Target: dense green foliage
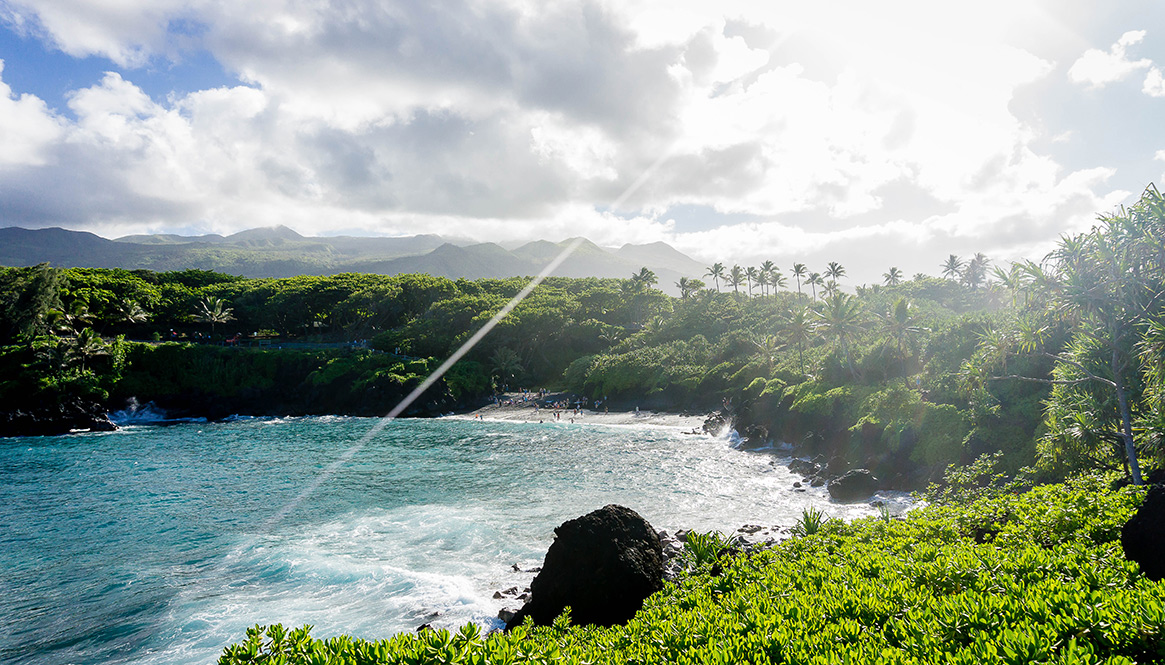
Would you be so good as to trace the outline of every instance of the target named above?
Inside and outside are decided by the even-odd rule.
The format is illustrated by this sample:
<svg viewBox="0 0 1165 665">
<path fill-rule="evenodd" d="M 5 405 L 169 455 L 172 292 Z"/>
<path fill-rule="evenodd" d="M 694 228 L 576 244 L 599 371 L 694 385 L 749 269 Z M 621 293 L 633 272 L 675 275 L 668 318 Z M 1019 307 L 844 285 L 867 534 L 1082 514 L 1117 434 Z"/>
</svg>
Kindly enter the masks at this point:
<svg viewBox="0 0 1165 665">
<path fill-rule="evenodd" d="M 166 343 L 158 345 L 130 344 L 126 358 L 129 367 L 115 387 L 115 396 L 127 398 L 145 394 L 161 404 L 177 405 L 211 417 L 222 417 L 239 412 L 286 414 L 322 414 L 383 415 L 427 376 L 436 362 L 425 359 L 408 360 L 389 354 L 379 354 L 366 350 L 316 349 L 294 349 L 271 352 L 260 350 Z M 480 394 L 484 389 L 477 377 L 482 371 L 474 363 L 462 362 L 449 376 L 445 385 L 454 400 L 466 392 Z"/>
<path fill-rule="evenodd" d="M 501 321 L 436 390 L 466 405 L 504 387 L 558 387 L 614 406 L 725 411 L 738 430 L 755 441 L 788 441 L 798 452 L 870 468 L 883 480 L 910 489 L 937 478 L 945 467 L 997 452 L 1000 467 L 1010 475 L 1033 463 L 1047 480 L 1087 468 L 1123 469 L 1139 483 L 1141 461 L 1154 468 L 1165 461 L 1165 219 L 1165 198 L 1151 188 L 1135 206 L 1104 216 L 1091 232 L 1066 239 L 1043 263 L 1025 262 L 989 273 L 989 258 L 950 256 L 941 266 L 943 279 L 888 270 L 883 284 L 842 291 L 846 269 L 834 261 L 819 274 L 795 263 L 789 279 L 771 262 L 748 268 L 717 263 L 707 269 L 713 289 L 693 277 L 682 280 L 682 298 L 670 298 L 654 288 L 657 277 L 646 268 L 623 279 L 548 279 Z M 416 384 L 420 365 L 447 357 L 523 288 L 526 278 L 453 280 L 422 275 L 349 274 L 279 279 L 246 279 L 204 271 L 162 272 L 37 267 L 0 269 L 0 365 L 7 370 L 0 394 L 37 400 L 75 393 L 100 399 L 178 394 L 184 390 L 227 398 L 279 388 L 325 386 L 312 406 L 355 414 L 379 409 L 385 400 L 361 394 L 368 387 Z M 128 350 L 120 338 L 185 342 L 185 351 Z M 263 359 L 237 348 L 237 364 L 202 345 L 253 346 L 277 359 Z M 252 400 L 254 409 L 291 399 L 269 394 Z M 304 344 L 331 346 L 334 353 L 305 354 Z M 182 373 L 149 362 L 163 356 Z"/>
<path fill-rule="evenodd" d="M 549 627 L 525 626 L 508 634 L 482 635 L 476 627 L 403 634 L 375 642 L 346 636 L 317 641 L 307 628 L 254 627 L 242 643 L 226 648 L 219 665 L 250 663 L 823 663 L 1145 663 L 1165 659 L 1165 584 L 1149 582 L 1119 550 L 1119 529 L 1143 494 L 1138 487 L 1109 491 L 1106 478 L 1088 477 L 1019 494 L 997 494 L 966 505 L 931 506 L 902 519 L 873 518 L 848 524 L 831 519 L 813 533 L 759 553 L 713 556 L 705 546 L 694 570 L 652 597 L 628 625 L 605 628 L 570 626 L 566 615 Z"/>
</svg>

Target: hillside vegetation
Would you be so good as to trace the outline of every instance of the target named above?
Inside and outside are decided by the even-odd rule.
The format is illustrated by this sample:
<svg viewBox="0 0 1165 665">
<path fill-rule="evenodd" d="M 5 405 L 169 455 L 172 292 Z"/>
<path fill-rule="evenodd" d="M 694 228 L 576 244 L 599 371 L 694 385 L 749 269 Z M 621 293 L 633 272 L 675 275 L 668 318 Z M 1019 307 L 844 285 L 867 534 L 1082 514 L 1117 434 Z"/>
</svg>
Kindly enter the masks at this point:
<svg viewBox="0 0 1165 665">
<path fill-rule="evenodd" d="M 1163 453 L 1165 370 L 1165 200 L 1151 188 L 1135 206 L 1102 216 L 1093 231 L 1065 240 L 1045 261 L 991 267 L 988 256 L 948 257 L 940 277 L 906 277 L 890 266 L 883 284 L 847 287 L 844 267 L 833 262 L 820 274 L 796 263 L 787 275 L 770 262 L 751 268 L 713 264 L 704 275 L 681 278 L 678 299 L 657 291 L 658 277 L 646 267 L 624 279 L 549 278 L 518 306 L 428 394 L 429 412 L 474 406 L 500 388 L 558 388 L 627 408 L 718 410 L 752 442 L 783 441 L 840 469 L 859 465 L 874 470 L 892 486 L 916 487 L 938 478 L 944 468 L 996 453 L 1008 474 L 1034 464 L 1042 479 L 1061 478 L 1078 469 L 1121 470 L 1140 483 L 1142 462 L 1158 466 Z M 129 397 L 210 413 L 383 413 L 526 285 L 527 278 L 452 280 L 433 276 L 349 274 L 278 279 L 248 279 L 204 271 L 163 272 L 41 267 L 0 269 L 0 397 L 13 406 L 82 396 L 116 406 Z"/>
</svg>

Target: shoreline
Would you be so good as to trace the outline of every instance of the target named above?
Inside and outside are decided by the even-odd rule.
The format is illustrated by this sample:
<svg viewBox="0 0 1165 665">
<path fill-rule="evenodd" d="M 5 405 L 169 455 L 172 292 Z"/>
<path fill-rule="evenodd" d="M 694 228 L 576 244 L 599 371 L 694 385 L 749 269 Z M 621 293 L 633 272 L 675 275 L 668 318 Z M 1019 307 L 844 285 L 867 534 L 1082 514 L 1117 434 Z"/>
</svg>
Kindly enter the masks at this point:
<svg viewBox="0 0 1165 665">
<path fill-rule="evenodd" d="M 488 404 L 474 410 L 442 417 L 459 419 L 537 423 L 550 424 L 644 425 L 677 428 L 703 434 L 703 425 L 709 414 L 698 415 L 644 410 L 636 411 L 600 411 L 589 408 L 573 409 L 557 409 L 542 407 L 535 408 L 533 400 L 523 404 L 515 403 L 522 398 L 522 393 L 505 393 L 500 399 L 498 404 Z M 504 405 L 507 400 L 515 400 L 513 405 Z"/>
</svg>

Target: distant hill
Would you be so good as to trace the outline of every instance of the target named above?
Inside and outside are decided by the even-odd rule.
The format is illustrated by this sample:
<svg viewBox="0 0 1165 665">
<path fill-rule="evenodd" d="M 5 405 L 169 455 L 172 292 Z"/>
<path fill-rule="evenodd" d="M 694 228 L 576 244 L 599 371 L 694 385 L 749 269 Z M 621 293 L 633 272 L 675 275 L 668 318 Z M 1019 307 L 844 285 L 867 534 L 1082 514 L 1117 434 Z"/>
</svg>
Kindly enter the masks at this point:
<svg viewBox="0 0 1165 665">
<path fill-rule="evenodd" d="M 16 227 L 0 228 L 0 265 L 21 266 L 45 262 L 64 267 L 89 267 L 167 270 L 204 269 L 251 277 L 282 277 L 356 272 L 385 274 L 424 273 L 452 278 L 495 278 L 536 275 L 574 239 L 556 243 L 542 240 L 530 242 L 510 250 L 494 243 L 469 244 L 431 235 L 404 237 L 306 237 L 285 226 L 252 229 L 229 235 L 182 236 L 170 234 L 125 236 L 112 241 L 90 233 L 56 228 L 33 230 Z M 627 245 L 611 251 L 584 239 L 576 250 L 553 274 L 571 277 L 629 277 L 643 266 L 653 270 L 659 279 L 658 288 L 672 294 L 679 293 L 674 284 L 681 276 L 698 277 L 705 271 L 701 264 L 662 242 L 640 245 Z"/>
</svg>

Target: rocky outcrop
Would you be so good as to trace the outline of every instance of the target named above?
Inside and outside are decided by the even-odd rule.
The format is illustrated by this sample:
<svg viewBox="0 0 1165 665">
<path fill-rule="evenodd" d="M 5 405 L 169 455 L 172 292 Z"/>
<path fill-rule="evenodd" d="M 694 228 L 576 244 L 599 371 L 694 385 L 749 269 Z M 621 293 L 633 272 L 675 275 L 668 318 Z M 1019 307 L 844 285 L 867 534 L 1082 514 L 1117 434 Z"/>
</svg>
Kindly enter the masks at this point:
<svg viewBox="0 0 1165 665">
<path fill-rule="evenodd" d="M 1154 581 L 1165 579 L 1165 485 L 1152 485 L 1138 510 L 1122 528 L 1121 543 L 1127 559 L 1137 562 L 1145 576 Z"/>
<path fill-rule="evenodd" d="M 6 437 L 17 436 L 50 436 L 64 434 L 77 430 L 98 431 L 112 431 L 118 429 L 116 424 L 110 421 L 104 409 L 98 403 L 79 399 L 75 399 L 58 403 L 50 404 L 4 412 L 0 412 L 0 436 Z"/>
<path fill-rule="evenodd" d="M 830 482 L 827 489 L 832 499 L 839 502 L 853 502 L 868 499 L 878 488 L 878 481 L 866 468 L 850 471 Z"/>
<path fill-rule="evenodd" d="M 817 475 L 821 472 L 821 466 L 814 461 L 797 458 L 792 458 L 787 465 L 791 472 L 802 476 L 806 478 L 811 478 Z"/>
<path fill-rule="evenodd" d="M 606 626 L 625 623 L 640 609 L 644 600 L 663 586 L 664 571 L 660 538 L 648 522 L 631 509 L 616 505 L 608 506 L 566 522 L 555 529 L 555 540 L 549 548 L 542 569 L 531 583 L 531 598 L 506 625 L 507 630 L 521 624 L 528 615 L 537 625 L 550 625 L 569 605 L 573 624 Z"/>
</svg>

